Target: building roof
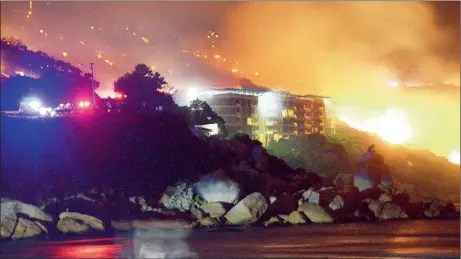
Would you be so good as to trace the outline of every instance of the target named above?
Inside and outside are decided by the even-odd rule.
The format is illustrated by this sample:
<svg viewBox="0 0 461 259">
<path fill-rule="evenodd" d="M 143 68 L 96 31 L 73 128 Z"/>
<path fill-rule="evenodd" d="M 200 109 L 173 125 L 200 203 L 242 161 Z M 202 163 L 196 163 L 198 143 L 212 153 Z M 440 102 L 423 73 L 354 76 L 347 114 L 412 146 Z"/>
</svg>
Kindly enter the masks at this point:
<svg viewBox="0 0 461 259">
<path fill-rule="evenodd" d="M 280 97 L 288 97 L 302 99 L 330 99 L 331 97 L 315 95 L 296 95 L 285 91 L 267 90 L 251 90 L 239 89 L 231 88 L 228 88 L 224 89 L 212 89 L 206 90 L 201 92 L 201 94 L 215 95 L 224 94 L 231 94 L 244 95 L 259 96 L 263 95 L 265 93 L 270 92 L 275 94 Z"/>
</svg>

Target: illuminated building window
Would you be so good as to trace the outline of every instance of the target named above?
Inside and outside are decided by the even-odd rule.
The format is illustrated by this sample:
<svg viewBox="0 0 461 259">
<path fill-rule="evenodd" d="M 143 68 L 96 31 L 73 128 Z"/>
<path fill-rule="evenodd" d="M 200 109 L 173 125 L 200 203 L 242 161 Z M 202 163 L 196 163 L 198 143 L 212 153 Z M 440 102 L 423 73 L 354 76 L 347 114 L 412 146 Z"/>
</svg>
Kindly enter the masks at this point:
<svg viewBox="0 0 461 259">
<path fill-rule="evenodd" d="M 282 117 L 284 118 L 288 117 L 288 114 L 286 109 L 285 109 L 283 110 L 282 111 Z"/>
<path fill-rule="evenodd" d="M 288 117 L 293 118 L 294 116 L 294 111 L 290 109 L 289 111 L 288 109 Z"/>
</svg>

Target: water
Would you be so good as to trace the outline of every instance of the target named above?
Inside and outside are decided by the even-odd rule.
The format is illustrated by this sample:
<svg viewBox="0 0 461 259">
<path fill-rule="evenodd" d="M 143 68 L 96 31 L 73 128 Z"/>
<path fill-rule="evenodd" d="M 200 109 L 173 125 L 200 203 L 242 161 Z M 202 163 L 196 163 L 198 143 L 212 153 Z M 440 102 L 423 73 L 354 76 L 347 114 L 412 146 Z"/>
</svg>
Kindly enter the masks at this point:
<svg viewBox="0 0 461 259">
<path fill-rule="evenodd" d="M 252 228 L 241 231 L 226 232 L 202 230 L 195 231 L 187 238 L 188 249 L 197 253 L 200 258 L 266 258 L 270 257 L 281 258 L 459 258 L 460 250 L 460 225 L 459 220 L 414 220 L 407 221 L 368 222 L 326 225 L 311 225 L 292 227 Z M 86 239 L 49 242 L 33 242 L 25 240 L 13 243 L 7 243 L 2 246 L 2 258 L 108 258 L 127 257 L 126 251 L 132 251 L 133 245 L 131 238 L 120 236 L 113 238 Z"/>
</svg>

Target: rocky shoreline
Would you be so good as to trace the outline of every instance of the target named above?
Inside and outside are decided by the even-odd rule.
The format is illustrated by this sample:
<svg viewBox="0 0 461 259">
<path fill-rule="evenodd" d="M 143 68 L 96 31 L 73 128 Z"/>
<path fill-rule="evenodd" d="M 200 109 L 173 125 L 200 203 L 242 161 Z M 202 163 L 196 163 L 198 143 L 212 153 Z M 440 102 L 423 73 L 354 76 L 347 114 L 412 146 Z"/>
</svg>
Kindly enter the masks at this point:
<svg viewBox="0 0 461 259">
<path fill-rule="evenodd" d="M 258 192 L 242 195 L 241 185 L 219 172 L 203 177 L 195 183 L 180 182 L 167 188 L 160 199 L 155 201 L 140 197 L 124 197 L 111 191 L 101 192 L 94 190 L 87 193 L 81 193 L 61 199 L 53 198 L 36 205 L 24 203 L 13 199 L 1 198 L 1 240 L 17 240 L 25 238 L 82 235 L 103 235 L 117 231 L 131 231 L 135 229 L 166 229 L 217 228 L 259 226 L 318 224 L 330 224 L 354 221 L 373 221 L 409 219 L 459 218 L 459 212 L 452 203 L 433 198 L 418 202 L 410 202 L 409 194 L 391 185 L 381 185 L 359 192 L 356 187 L 337 187 L 333 184 L 322 185 L 319 176 L 311 173 L 303 180 L 305 188 L 293 193 L 284 193 L 278 197 L 272 196 L 266 197 Z"/>
</svg>

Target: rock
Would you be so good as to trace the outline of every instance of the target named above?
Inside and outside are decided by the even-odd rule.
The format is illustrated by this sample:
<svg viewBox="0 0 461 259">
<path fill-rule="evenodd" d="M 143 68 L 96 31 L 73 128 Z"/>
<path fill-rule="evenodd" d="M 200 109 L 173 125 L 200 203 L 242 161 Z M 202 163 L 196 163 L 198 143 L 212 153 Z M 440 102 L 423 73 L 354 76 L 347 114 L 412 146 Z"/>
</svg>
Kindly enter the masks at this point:
<svg viewBox="0 0 461 259">
<path fill-rule="evenodd" d="M 289 215 L 288 215 L 281 214 L 277 216 L 279 219 L 281 223 L 288 223 L 288 219 Z"/>
<path fill-rule="evenodd" d="M 312 187 L 302 193 L 301 196 L 304 201 L 308 201 L 309 199 L 309 198 L 314 190 L 314 188 Z"/>
<path fill-rule="evenodd" d="M 39 220 L 44 221 L 50 222 L 53 220 L 51 216 L 36 206 L 25 203 L 15 200 L 3 199 L 1 202 L 1 220 L 3 221 L 4 217 L 13 215 L 15 216 L 19 213 L 26 215 L 30 218 Z"/>
<path fill-rule="evenodd" d="M 382 212 L 384 205 L 384 203 L 378 200 L 369 200 L 368 203 L 368 207 L 373 213 L 375 217 L 376 218 L 380 218 L 380 216 Z"/>
<path fill-rule="evenodd" d="M 378 185 L 378 188 L 382 190 L 382 192 L 386 193 L 391 196 L 395 194 L 397 192 L 397 188 L 394 185 L 390 184 L 384 184 L 382 183 Z"/>
<path fill-rule="evenodd" d="M 336 195 L 334 199 L 330 202 L 329 207 L 331 209 L 334 211 L 339 210 L 344 208 L 345 204 L 344 200 L 340 195 Z"/>
<path fill-rule="evenodd" d="M 226 219 L 229 224 L 250 224 L 256 222 L 263 214 L 266 210 L 268 206 L 267 202 L 263 195 L 256 192 L 249 195 L 242 200 L 233 207 L 225 216 Z"/>
<path fill-rule="evenodd" d="M 284 214 L 288 215 L 297 209 L 297 202 L 295 198 L 292 195 L 288 194 L 283 194 L 282 196 L 278 198 L 275 202 L 269 205 L 265 213 L 264 212 L 263 220 L 280 214 Z"/>
<path fill-rule="evenodd" d="M 80 196 L 70 196 L 63 200 L 53 204 L 49 204 L 49 205 L 45 207 L 45 211 L 50 214 L 54 217 L 58 217 L 63 212 L 70 211 L 92 216 L 96 218 L 103 219 L 104 221 L 108 221 L 109 215 L 112 216 L 110 208 L 106 209 L 100 202 L 96 202 L 85 198 L 81 195 Z M 116 207 L 118 208 L 114 208 L 119 211 L 124 208 Z M 108 205 L 107 203 L 103 205 Z"/>
<path fill-rule="evenodd" d="M 306 199 L 304 200 L 310 202 L 308 203 L 319 204 L 320 202 L 320 196 L 319 192 L 313 190 L 309 193 L 309 189 L 306 193 L 303 194 L 303 199 L 305 196 L 306 198 L 308 193 L 308 199 Z"/>
<path fill-rule="evenodd" d="M 239 200 L 241 189 L 239 184 L 224 175 L 224 172 L 218 172 L 213 174 L 204 176 L 201 180 L 194 185 L 195 190 L 199 196 L 209 203 L 214 202 L 223 202 L 227 203 L 236 204 Z"/>
<path fill-rule="evenodd" d="M 28 237 L 38 236 L 48 232 L 46 228 L 39 221 L 52 222 L 52 217 L 40 209 L 36 206 L 25 203 L 19 201 L 2 198 L 1 203 L 1 238 L 4 239 L 6 238 L 17 239 Z"/>
<path fill-rule="evenodd" d="M 74 212 L 64 212 L 59 215 L 60 220 L 57 225 L 58 230 L 59 230 L 63 233 L 70 233 L 81 234 L 90 232 L 93 230 L 104 231 L 104 225 L 102 221 L 92 216 L 86 215 L 80 213 Z"/>
<path fill-rule="evenodd" d="M 346 173 L 341 173 L 337 174 L 333 182 L 333 184 L 337 187 L 341 189 L 343 189 L 347 187 L 355 185 L 354 184 L 354 174 Z"/>
<path fill-rule="evenodd" d="M 409 203 L 404 205 L 403 204 L 402 208 L 404 211 L 409 217 L 410 218 L 414 219 L 423 217 L 424 215 L 424 204 L 422 203 Z"/>
<path fill-rule="evenodd" d="M 198 225 L 200 226 L 207 227 L 216 226 L 220 224 L 219 220 L 215 218 L 210 217 L 206 217 L 204 218 L 203 218 L 198 221 Z"/>
<path fill-rule="evenodd" d="M 82 222 L 78 220 L 70 218 L 63 218 L 65 219 L 60 219 L 56 227 L 59 230 L 63 233 L 68 233 L 83 234 L 91 232 L 91 228 L 89 225 Z"/>
<path fill-rule="evenodd" d="M 410 199 L 410 197 L 408 193 L 404 192 L 402 192 L 395 194 L 392 198 L 392 202 L 401 206 L 403 206 L 409 203 Z"/>
<path fill-rule="evenodd" d="M 200 206 L 200 209 L 207 215 L 214 218 L 219 218 L 223 216 L 224 216 L 227 211 L 227 206 L 223 203 L 215 202 L 211 202 L 213 203 L 207 203 Z"/>
<path fill-rule="evenodd" d="M 304 224 L 308 222 L 308 220 L 306 216 L 303 212 L 297 211 L 293 211 L 288 217 L 286 221 L 292 225 Z"/>
<path fill-rule="evenodd" d="M 278 199 L 274 196 L 270 196 L 269 201 L 270 199 L 270 204 L 272 204 Z"/>
<path fill-rule="evenodd" d="M 175 185 L 168 187 L 163 194 L 160 200 L 160 204 L 169 209 L 176 209 L 182 211 L 182 212 L 189 211 L 194 203 L 194 194 L 192 186 L 184 182 L 182 182 Z"/>
<path fill-rule="evenodd" d="M 386 193 L 382 193 L 378 200 L 384 203 L 387 202 L 388 202 L 392 201 L 392 197 L 388 194 Z"/>
<path fill-rule="evenodd" d="M 134 197 L 128 197 L 129 201 L 140 206 L 142 212 L 153 211 L 155 210 L 150 206 L 147 203 L 146 199 L 142 196 L 136 196 Z"/>
<path fill-rule="evenodd" d="M 324 208 L 317 204 L 308 203 L 304 202 L 298 209 L 298 211 L 302 211 L 307 217 L 311 222 L 318 223 L 331 223 L 335 220 L 333 218 Z"/>
<path fill-rule="evenodd" d="M 199 220 L 205 217 L 206 213 L 200 208 L 195 207 L 197 206 L 192 206 L 191 209 L 191 214 L 192 214 L 194 218 Z"/>
<path fill-rule="evenodd" d="M 15 230 L 12 236 L 11 237 L 12 240 L 22 239 L 22 238 L 39 236 L 40 235 L 47 232 L 46 228 L 38 222 L 31 221 L 31 220 L 19 217 L 18 220 Z"/>
<path fill-rule="evenodd" d="M 263 225 L 267 227 L 267 226 L 279 224 L 281 223 L 281 221 L 279 217 L 275 216 L 276 217 L 272 217 L 268 220 L 263 223 Z"/>
<path fill-rule="evenodd" d="M 429 218 L 434 218 L 439 216 L 441 208 L 445 206 L 445 204 L 439 200 L 437 199 L 428 199 L 428 200 L 423 201 L 425 210 L 424 211 L 424 215 Z"/>
<path fill-rule="evenodd" d="M 384 205 L 381 213 L 379 219 L 383 220 L 400 219 L 404 219 L 408 218 L 408 216 L 401 208 L 398 204 L 389 203 L 385 203 Z"/>
</svg>

